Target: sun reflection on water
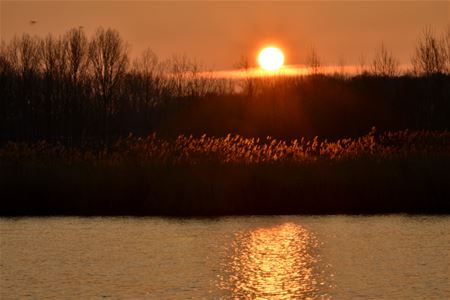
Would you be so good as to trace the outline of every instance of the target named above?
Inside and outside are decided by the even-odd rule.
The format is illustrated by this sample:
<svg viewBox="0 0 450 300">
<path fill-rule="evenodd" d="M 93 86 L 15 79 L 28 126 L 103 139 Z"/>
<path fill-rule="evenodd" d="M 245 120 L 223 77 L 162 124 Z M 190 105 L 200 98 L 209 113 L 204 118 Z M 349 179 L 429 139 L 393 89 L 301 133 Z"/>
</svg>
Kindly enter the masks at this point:
<svg viewBox="0 0 450 300">
<path fill-rule="evenodd" d="M 319 297 L 323 299 L 327 298 L 322 289 L 326 284 L 323 273 L 318 271 L 319 256 L 316 251 L 319 244 L 318 240 L 306 229 L 290 222 L 270 228 L 262 228 L 238 233 L 231 247 L 228 259 L 224 266 L 226 275 L 221 278 L 220 287 L 232 293 L 234 299 L 306 299 Z"/>
</svg>

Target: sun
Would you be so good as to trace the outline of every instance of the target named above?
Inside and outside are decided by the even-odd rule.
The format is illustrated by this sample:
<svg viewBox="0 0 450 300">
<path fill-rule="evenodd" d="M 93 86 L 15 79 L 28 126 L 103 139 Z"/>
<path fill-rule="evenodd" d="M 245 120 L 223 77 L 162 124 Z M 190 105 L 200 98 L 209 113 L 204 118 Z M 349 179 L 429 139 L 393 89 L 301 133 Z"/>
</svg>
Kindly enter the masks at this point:
<svg viewBox="0 0 450 300">
<path fill-rule="evenodd" d="M 269 71 L 274 71 L 279 70 L 282 66 L 284 62 L 284 56 L 282 52 L 279 48 L 274 47 L 270 46 L 272 47 L 267 47 L 261 50 L 261 51 L 258 56 L 258 62 L 262 69 Z"/>
</svg>

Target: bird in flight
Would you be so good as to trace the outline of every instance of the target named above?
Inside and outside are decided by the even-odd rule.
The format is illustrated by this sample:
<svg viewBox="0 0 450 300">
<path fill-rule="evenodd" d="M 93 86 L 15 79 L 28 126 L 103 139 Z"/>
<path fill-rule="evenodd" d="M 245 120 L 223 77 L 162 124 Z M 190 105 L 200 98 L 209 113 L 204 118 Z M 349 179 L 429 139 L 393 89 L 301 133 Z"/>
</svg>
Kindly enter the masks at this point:
<svg viewBox="0 0 450 300">
<path fill-rule="evenodd" d="M 35 20 L 31 20 L 29 21 L 30 25 L 34 25 L 38 22 Z"/>
</svg>

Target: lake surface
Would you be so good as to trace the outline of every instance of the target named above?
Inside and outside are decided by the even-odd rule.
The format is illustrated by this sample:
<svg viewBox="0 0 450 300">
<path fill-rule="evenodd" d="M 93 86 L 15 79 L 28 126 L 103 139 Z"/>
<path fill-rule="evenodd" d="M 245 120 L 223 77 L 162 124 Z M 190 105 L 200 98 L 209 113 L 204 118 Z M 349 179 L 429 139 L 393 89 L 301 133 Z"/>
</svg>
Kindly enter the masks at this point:
<svg viewBox="0 0 450 300">
<path fill-rule="evenodd" d="M 73 217 L 0 219 L 1 245 L 1 262 L 0 299 L 94 299 L 98 298 L 127 299 L 306 299 L 446 299 L 450 294 L 450 239 L 449 216 L 391 216 L 303 216 L 235 217 L 208 219 L 122 218 L 79 218 Z"/>
</svg>

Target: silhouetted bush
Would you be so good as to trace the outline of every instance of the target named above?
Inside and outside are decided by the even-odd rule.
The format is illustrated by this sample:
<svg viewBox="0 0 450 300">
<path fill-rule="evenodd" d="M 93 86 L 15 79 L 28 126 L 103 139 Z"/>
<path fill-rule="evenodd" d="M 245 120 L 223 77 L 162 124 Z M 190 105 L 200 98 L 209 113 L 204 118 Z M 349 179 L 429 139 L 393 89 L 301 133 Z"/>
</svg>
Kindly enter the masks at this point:
<svg viewBox="0 0 450 300">
<path fill-rule="evenodd" d="M 416 73 L 428 75 L 445 73 L 449 74 L 450 70 L 450 25 L 443 34 L 441 38 L 437 37 L 434 31 L 430 28 L 426 28 L 417 43 L 414 54 L 411 61 Z"/>
<path fill-rule="evenodd" d="M 372 73 L 379 76 L 391 76 L 389 77 L 395 76 L 399 74 L 399 64 L 398 60 L 394 57 L 392 53 L 388 51 L 383 43 L 382 43 L 379 50 L 376 54 L 372 63 Z"/>
</svg>

